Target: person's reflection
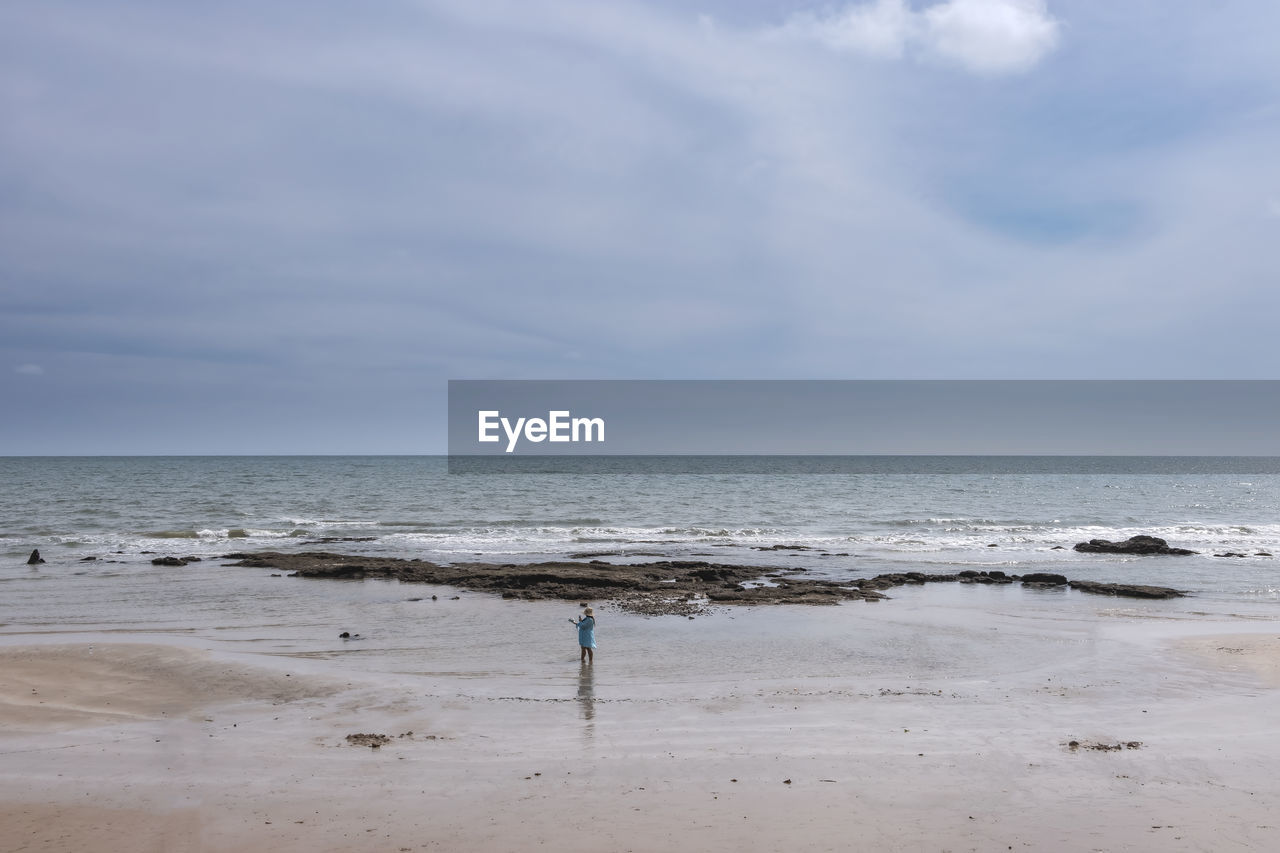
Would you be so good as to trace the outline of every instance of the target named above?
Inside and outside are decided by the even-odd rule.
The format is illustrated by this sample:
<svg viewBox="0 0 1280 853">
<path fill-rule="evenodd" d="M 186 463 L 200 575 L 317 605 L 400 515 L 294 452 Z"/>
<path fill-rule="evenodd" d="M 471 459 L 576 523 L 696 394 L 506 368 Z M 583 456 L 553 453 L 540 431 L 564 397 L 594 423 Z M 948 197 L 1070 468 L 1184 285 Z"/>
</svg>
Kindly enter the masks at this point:
<svg viewBox="0 0 1280 853">
<path fill-rule="evenodd" d="M 594 719 L 594 667 L 583 662 L 580 668 L 577 699 L 581 705 L 583 719 L 588 722 Z"/>
</svg>

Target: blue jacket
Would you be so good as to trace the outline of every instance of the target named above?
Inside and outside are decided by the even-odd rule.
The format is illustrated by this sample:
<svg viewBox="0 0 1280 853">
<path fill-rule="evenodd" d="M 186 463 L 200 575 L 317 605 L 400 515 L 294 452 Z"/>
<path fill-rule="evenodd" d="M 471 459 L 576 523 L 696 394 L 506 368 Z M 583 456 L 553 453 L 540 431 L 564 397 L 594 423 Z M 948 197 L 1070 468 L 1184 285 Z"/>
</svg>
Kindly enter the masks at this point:
<svg viewBox="0 0 1280 853">
<path fill-rule="evenodd" d="M 585 616 L 576 623 L 576 627 L 578 631 L 579 646 L 593 649 L 597 647 L 594 635 L 595 621 L 593 616 Z"/>
</svg>

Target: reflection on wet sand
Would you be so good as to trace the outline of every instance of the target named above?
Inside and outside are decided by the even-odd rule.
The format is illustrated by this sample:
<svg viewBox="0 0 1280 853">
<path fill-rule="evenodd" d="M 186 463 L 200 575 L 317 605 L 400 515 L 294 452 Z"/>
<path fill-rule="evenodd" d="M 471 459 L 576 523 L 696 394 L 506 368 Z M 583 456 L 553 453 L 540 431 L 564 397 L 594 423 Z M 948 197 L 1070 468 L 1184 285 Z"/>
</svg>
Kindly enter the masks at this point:
<svg viewBox="0 0 1280 853">
<path fill-rule="evenodd" d="M 583 719 L 589 722 L 593 720 L 595 715 L 594 706 L 595 701 L 594 690 L 594 666 L 583 663 L 580 667 L 577 698 L 581 706 Z"/>
</svg>

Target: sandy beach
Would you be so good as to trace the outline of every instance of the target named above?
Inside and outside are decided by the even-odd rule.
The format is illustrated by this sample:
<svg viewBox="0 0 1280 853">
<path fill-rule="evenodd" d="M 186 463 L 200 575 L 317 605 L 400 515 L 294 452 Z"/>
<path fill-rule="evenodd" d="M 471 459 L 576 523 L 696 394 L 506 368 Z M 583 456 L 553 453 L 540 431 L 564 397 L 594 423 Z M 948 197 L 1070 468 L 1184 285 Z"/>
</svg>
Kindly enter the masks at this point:
<svg viewBox="0 0 1280 853">
<path fill-rule="evenodd" d="M 564 695 L 503 695 L 502 685 L 480 692 L 413 673 L 366 672 L 362 678 L 322 660 L 210 652 L 184 644 L 102 642 L 10 643 L 0 649 L 0 808 L 3 850 L 23 851 L 561 850 L 1270 850 L 1280 843 L 1280 789 L 1273 772 L 1280 755 L 1280 626 L 1261 624 L 1244 634 L 1183 634 L 1169 629 L 1100 636 L 1074 652 L 1072 666 L 972 678 L 797 678 L 791 686 L 742 673 L 710 689 L 619 690 L 604 653 L 592 669 L 564 656 Z M 347 734 L 387 735 L 377 749 L 348 743 Z M 749 632 L 753 610 L 729 628 Z"/>
</svg>

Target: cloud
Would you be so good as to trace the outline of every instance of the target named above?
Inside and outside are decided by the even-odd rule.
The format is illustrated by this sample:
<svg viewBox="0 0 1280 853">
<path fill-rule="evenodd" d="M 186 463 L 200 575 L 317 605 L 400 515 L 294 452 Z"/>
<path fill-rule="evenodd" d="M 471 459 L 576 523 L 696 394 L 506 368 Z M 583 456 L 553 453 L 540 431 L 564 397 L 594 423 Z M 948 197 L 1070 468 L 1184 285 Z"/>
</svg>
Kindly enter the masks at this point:
<svg viewBox="0 0 1280 853">
<path fill-rule="evenodd" d="M 1044 0 L 951 0 L 923 11 L 929 48 L 939 56 L 957 63 L 973 71 L 985 73 L 1006 73 L 1028 70 L 1053 50 L 1057 44 L 1059 24 L 1048 14 Z"/>
<path fill-rule="evenodd" d="M 14 368 L 14 372 L 21 375 L 26 375 L 35 376 L 44 375 L 45 371 L 43 367 L 39 365 L 30 363 L 25 363 Z"/>
<path fill-rule="evenodd" d="M 2 428 L 6 452 L 392 452 L 442 447 L 428 438 L 448 378 L 1124 378 L 1271 377 L 1280 371 L 1268 324 L 1280 306 L 1274 241 L 1280 197 L 1280 63 L 1273 46 L 1280 4 L 1188 7 L 1152 29 L 1148 4 L 955 0 L 848 0 L 779 28 L 775 1 L 706 0 L 710 24 L 680 2 L 446 0 L 353 7 L 335 0 L 153 5 L 126 17 L 113 5 L 13 0 L 0 11 L 0 281 L 0 396 L 13 414 Z M 1012 72 L 1049 55 L 1016 85 L 975 85 L 970 73 Z M 39 357 L 48 375 L 32 378 L 15 368 Z"/>
<path fill-rule="evenodd" d="M 919 24 L 916 14 L 906 6 L 905 0 L 875 0 L 875 2 L 849 6 L 824 18 L 808 13 L 794 17 L 783 29 L 790 34 L 815 40 L 834 50 L 846 50 L 884 58 L 897 58 L 902 56 L 907 41 L 916 36 Z"/>
<path fill-rule="evenodd" d="M 947 0 L 915 12 L 903 0 L 878 0 L 850 6 L 824 17 L 808 13 L 793 17 L 781 30 L 787 35 L 811 39 L 837 51 L 848 51 L 880 58 L 900 58 L 909 51 L 925 58 L 935 58 L 979 74 L 1004 74 L 1028 71 L 1056 48 L 1060 24 L 1049 14 L 1044 0 Z"/>
</svg>

